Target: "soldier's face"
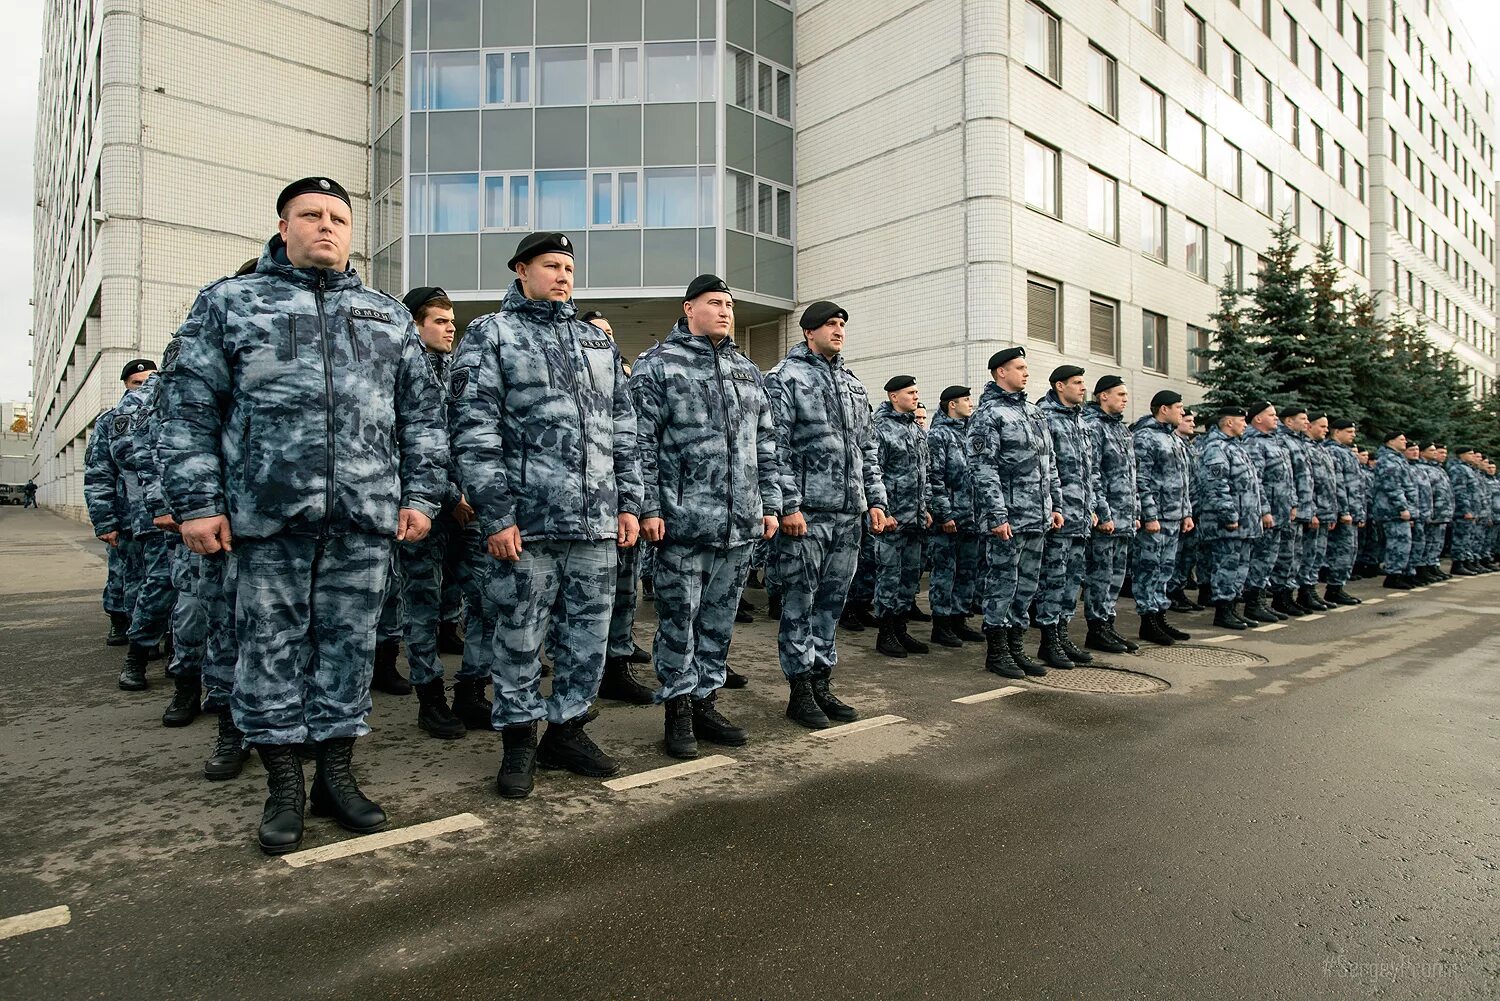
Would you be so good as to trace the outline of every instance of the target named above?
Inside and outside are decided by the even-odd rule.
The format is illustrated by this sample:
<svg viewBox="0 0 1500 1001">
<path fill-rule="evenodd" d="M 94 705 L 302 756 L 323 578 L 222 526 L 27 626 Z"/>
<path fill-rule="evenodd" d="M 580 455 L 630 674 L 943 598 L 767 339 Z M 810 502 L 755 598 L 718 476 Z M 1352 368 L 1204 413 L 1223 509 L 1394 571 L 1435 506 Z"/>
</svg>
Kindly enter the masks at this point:
<svg viewBox="0 0 1500 1001">
<path fill-rule="evenodd" d="M 428 349 L 440 353 L 452 353 L 456 329 L 453 310 L 445 307 L 428 309 L 418 328 L 422 342 Z"/>
<path fill-rule="evenodd" d="M 613 341 L 614 335 L 611 325 L 607 319 L 603 317 L 596 317 L 588 322 L 601 331 Z"/>
<path fill-rule="evenodd" d="M 1335 441 L 1342 445 L 1347 446 L 1352 445 L 1356 434 L 1356 428 L 1344 428 L 1332 432 Z"/>
<path fill-rule="evenodd" d="M 1246 421 L 1244 417 L 1236 416 L 1222 418 L 1220 425 L 1221 430 L 1230 437 L 1238 437 L 1242 435 L 1246 425 Z"/>
<path fill-rule="evenodd" d="M 1029 377 L 1029 373 L 1026 361 L 1023 357 L 1017 357 L 995 370 L 994 377 L 997 385 L 1007 392 L 1016 392 L 1022 390 L 1026 387 Z"/>
<path fill-rule="evenodd" d="M 1251 421 L 1252 426 L 1261 432 L 1268 433 L 1275 429 L 1277 422 L 1277 414 L 1274 407 L 1270 407 L 1255 416 Z"/>
<path fill-rule="evenodd" d="M 1122 414 L 1127 407 L 1129 400 L 1128 389 L 1124 386 L 1117 386 L 1098 395 L 1097 401 L 1102 411 L 1112 416 Z"/>
<path fill-rule="evenodd" d="M 919 403 L 915 413 L 915 422 L 925 429 L 928 422 L 928 414 L 924 406 Z"/>
<path fill-rule="evenodd" d="M 1435 461 L 1440 462 L 1438 463 L 1446 462 L 1448 458 L 1448 450 L 1444 447 L 1435 448 Z"/>
<path fill-rule="evenodd" d="M 965 419 L 972 416 L 974 406 L 973 401 L 971 396 L 966 396 L 952 401 L 950 412 L 953 417 L 957 419 Z"/>
<path fill-rule="evenodd" d="M 1196 432 L 1196 421 L 1194 415 L 1182 414 L 1177 427 L 1177 432 L 1185 437 L 1189 437 Z"/>
<path fill-rule="evenodd" d="M 1406 446 L 1403 451 L 1404 455 L 1408 460 L 1415 461 L 1420 457 L 1420 451 L 1418 446 L 1414 443 Z"/>
<path fill-rule="evenodd" d="M 352 211 L 342 200 L 331 195 L 316 193 L 305 193 L 288 202 L 278 226 L 279 233 L 286 245 L 288 258 L 295 268 L 315 267 L 341 271 L 347 268 L 352 240 Z"/>
<path fill-rule="evenodd" d="M 1191 420 L 1183 415 L 1183 405 L 1180 401 L 1164 407 L 1159 411 L 1160 415 L 1158 419 L 1169 426 L 1181 429 L 1184 423 Z"/>
<path fill-rule="evenodd" d="M 125 380 L 124 384 L 127 389 L 132 389 L 140 387 L 145 383 L 152 373 L 150 370 L 134 373 Z"/>
<path fill-rule="evenodd" d="M 887 395 L 895 412 L 904 414 L 916 412 L 919 394 L 918 387 L 914 385 L 905 389 L 892 392 Z"/>
<path fill-rule="evenodd" d="M 574 278 L 574 259 L 569 255 L 557 253 L 546 253 L 526 262 L 517 264 L 517 274 L 523 293 L 528 299 L 539 300 L 566 301 L 571 298 Z"/>
<path fill-rule="evenodd" d="M 1421 450 L 1421 458 L 1430 461 L 1435 461 L 1438 456 L 1438 451 L 1434 446 L 1429 446 Z"/>
<path fill-rule="evenodd" d="M 1327 418 L 1321 418 L 1317 421 L 1308 423 L 1308 431 L 1313 440 L 1320 441 L 1326 437 L 1328 432 L 1328 422 Z"/>
<path fill-rule="evenodd" d="M 808 345 L 813 352 L 827 358 L 832 358 L 841 352 L 845 339 L 845 322 L 842 317 L 834 316 L 820 327 L 804 332 Z"/>
<path fill-rule="evenodd" d="M 683 308 L 690 332 L 696 335 L 720 339 L 731 334 L 734 326 L 734 304 L 731 296 L 721 292 L 712 292 L 700 296 L 696 299 L 684 302 Z"/>
<path fill-rule="evenodd" d="M 1308 427 L 1308 419 L 1305 412 L 1281 418 L 1281 423 L 1291 431 L 1300 432 L 1306 432 Z"/>
<path fill-rule="evenodd" d="M 1399 435 L 1386 443 L 1394 450 L 1400 452 L 1404 452 L 1406 445 L 1406 440 L 1404 435 Z"/>
<path fill-rule="evenodd" d="M 1081 374 L 1064 381 L 1054 383 L 1054 389 L 1060 399 L 1065 405 L 1074 406 L 1081 404 L 1086 397 L 1087 392 L 1085 381 Z"/>
</svg>

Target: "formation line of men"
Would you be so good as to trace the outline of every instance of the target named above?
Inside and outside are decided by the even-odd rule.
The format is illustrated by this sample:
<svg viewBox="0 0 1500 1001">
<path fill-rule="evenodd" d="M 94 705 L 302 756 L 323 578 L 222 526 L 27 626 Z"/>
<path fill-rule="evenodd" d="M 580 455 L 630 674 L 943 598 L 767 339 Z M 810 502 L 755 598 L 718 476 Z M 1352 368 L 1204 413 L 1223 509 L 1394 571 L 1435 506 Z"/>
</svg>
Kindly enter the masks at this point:
<svg viewBox="0 0 1500 1001">
<path fill-rule="evenodd" d="M 842 359 L 850 313 L 831 301 L 812 302 L 799 317 L 803 338 L 763 374 L 734 343 L 734 297 L 720 277 L 702 274 L 687 285 L 678 322 L 630 367 L 602 314 L 579 315 L 572 298 L 576 248 L 564 233 L 528 234 L 509 263 L 516 277 L 496 312 L 474 319 L 455 348 L 454 305 L 441 288 L 415 288 L 402 301 L 365 286 L 348 263 L 354 215 L 346 191 L 331 178 L 311 176 L 289 184 L 277 199 L 278 228 L 259 257 L 202 290 L 160 361 L 133 360 L 122 373 L 126 393 L 93 426 L 85 487 L 96 534 L 110 545 L 109 643 L 127 647 L 119 687 L 144 690 L 147 662 L 167 647 L 174 692 L 162 723 L 181 727 L 205 709 L 219 718 L 206 778 L 233 779 L 253 747 L 265 765 L 269 791 L 256 840 L 271 855 L 299 846 L 307 807 L 358 834 L 380 829 L 388 816 L 357 784 L 352 760 L 376 691 L 417 694 L 417 725 L 437 739 L 497 729 L 503 746 L 495 781 L 500 797 L 529 796 L 539 768 L 610 777 L 619 765 L 588 733 L 598 697 L 662 706 L 664 752 L 690 760 L 703 744 L 742 746 L 751 736 L 724 713 L 719 691 L 747 683 L 726 660 L 752 567 L 772 597 L 789 720 L 814 730 L 859 718 L 832 688 L 840 661 L 836 630 L 878 627 L 877 652 L 902 659 L 930 649 L 910 633 L 921 576 L 930 564 L 931 641 L 946 648 L 983 641 L 985 669 L 1007 678 L 1033 677 L 1139 647 L 1115 629 L 1117 603 L 1129 577 L 1143 640 L 1164 645 L 1188 638 L 1165 614 L 1199 608 L 1186 593 L 1196 580 L 1219 626 L 1237 629 L 1354 599 L 1343 585 L 1383 564 L 1389 588 L 1434 578 L 1446 545 L 1456 574 L 1493 571 L 1499 494 L 1493 465 L 1475 451 L 1388 434 L 1376 460 L 1355 448 L 1352 423 L 1262 401 L 1220 411 L 1204 436 L 1176 391 L 1157 392 L 1144 416 L 1127 426 L 1128 387 L 1113 373 L 1087 385 L 1082 367 L 1059 366 L 1035 403 L 1023 347 L 996 351 L 976 406 L 968 386 L 947 386 L 928 432 L 915 377 L 893 376 L 878 407 Z M 632 630 L 642 580 L 655 596 L 658 624 L 650 653 L 635 645 Z M 449 703 L 441 652 L 462 653 Z M 1080 648 L 1068 632 L 1081 598 L 1088 631 Z M 637 679 L 632 664 L 654 664 L 655 685 Z M 1024 642 L 1033 623 L 1041 628 L 1035 657 Z M 404 641 L 411 681 L 395 666 Z"/>
</svg>

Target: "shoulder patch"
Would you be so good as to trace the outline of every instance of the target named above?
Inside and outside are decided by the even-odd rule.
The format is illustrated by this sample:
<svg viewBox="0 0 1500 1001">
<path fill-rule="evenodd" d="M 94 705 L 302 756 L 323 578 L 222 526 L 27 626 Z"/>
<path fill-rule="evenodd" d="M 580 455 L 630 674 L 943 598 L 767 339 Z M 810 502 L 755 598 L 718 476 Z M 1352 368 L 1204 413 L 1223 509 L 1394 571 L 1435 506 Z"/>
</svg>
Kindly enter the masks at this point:
<svg viewBox="0 0 1500 1001">
<path fill-rule="evenodd" d="M 130 423 L 130 417 L 126 415 L 118 415 L 114 417 L 112 424 L 112 429 L 115 435 L 122 435 L 128 430 Z"/>
<path fill-rule="evenodd" d="M 361 307 L 352 307 L 350 311 L 353 318 L 371 320 L 387 323 L 393 323 L 391 315 L 383 311 Z"/>
<path fill-rule="evenodd" d="M 131 414 L 129 425 L 132 432 L 139 430 L 146 422 L 150 415 L 150 409 L 143 405 Z"/>
<path fill-rule="evenodd" d="M 461 368 L 453 373 L 450 380 L 450 393 L 452 397 L 458 397 L 462 396 L 469 382 L 469 370 L 466 368 Z"/>
<path fill-rule="evenodd" d="M 180 352 L 181 346 L 180 340 L 174 336 L 165 349 L 162 358 L 161 369 L 165 370 L 171 367 L 177 358 Z"/>
</svg>

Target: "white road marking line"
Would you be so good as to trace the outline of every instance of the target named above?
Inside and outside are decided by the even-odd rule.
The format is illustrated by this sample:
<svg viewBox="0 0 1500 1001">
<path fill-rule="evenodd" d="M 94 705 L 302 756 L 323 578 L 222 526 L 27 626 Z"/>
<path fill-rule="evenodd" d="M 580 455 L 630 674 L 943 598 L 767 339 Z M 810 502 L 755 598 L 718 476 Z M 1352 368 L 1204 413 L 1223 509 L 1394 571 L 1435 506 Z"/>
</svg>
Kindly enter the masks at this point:
<svg viewBox="0 0 1500 1001">
<path fill-rule="evenodd" d="M 1366 605 L 1372 605 L 1382 603 L 1385 599 L 1381 597 L 1373 597 L 1364 599 L 1363 604 Z"/>
<path fill-rule="evenodd" d="M 1323 614 L 1315 613 L 1301 617 L 1300 621 L 1305 622 L 1316 621 L 1326 616 Z"/>
<path fill-rule="evenodd" d="M 1410 592 L 1405 592 L 1399 591 L 1389 596 L 1391 599 L 1404 598 L 1410 596 Z"/>
<path fill-rule="evenodd" d="M 15 916 L 0 920 L 0 939 L 5 939 L 33 932 L 66 925 L 71 922 L 71 911 L 68 905 L 61 905 Z"/>
<path fill-rule="evenodd" d="M 830 739 L 898 722 L 904 722 L 905 718 L 900 716 L 888 714 L 822 730 L 814 731 L 809 736 L 821 739 Z"/>
<path fill-rule="evenodd" d="M 963 704 L 976 704 L 1004 697 L 1025 691 L 1027 689 L 1016 686 L 1007 686 L 1002 688 L 954 699 L 952 703 Z"/>
<path fill-rule="evenodd" d="M 1428 586 L 1420 586 L 1411 589 L 1412 592 L 1420 592 L 1428 590 Z"/>
<path fill-rule="evenodd" d="M 1209 644 L 1225 642 L 1235 638 L 1236 634 L 1230 633 L 1228 634 L 1223 634 L 1207 637 L 1198 642 Z"/>
<path fill-rule="evenodd" d="M 603 783 L 605 787 L 614 791 L 624 791 L 728 765 L 735 764 L 735 758 L 717 754 L 610 780 Z"/>
<path fill-rule="evenodd" d="M 1334 612 L 1348 612 L 1353 610 L 1358 606 L 1344 605 L 1340 605 L 1331 610 Z"/>
<path fill-rule="evenodd" d="M 424 839 L 483 826 L 485 821 L 473 814 L 463 813 L 438 820 L 377 833 L 282 856 L 282 860 L 291 867 L 298 868 L 351 856 Z"/>
<path fill-rule="evenodd" d="M 1283 622 L 1264 624 L 1254 631 L 1261 633 L 1273 631 L 1286 628 L 1287 623 Z"/>
</svg>

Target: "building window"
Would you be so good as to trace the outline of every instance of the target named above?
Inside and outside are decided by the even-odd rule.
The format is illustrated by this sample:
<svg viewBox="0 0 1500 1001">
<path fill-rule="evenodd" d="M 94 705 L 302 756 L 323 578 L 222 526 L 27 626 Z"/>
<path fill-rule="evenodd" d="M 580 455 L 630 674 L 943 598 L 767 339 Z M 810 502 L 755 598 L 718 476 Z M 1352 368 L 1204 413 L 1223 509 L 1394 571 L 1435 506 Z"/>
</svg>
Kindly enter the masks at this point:
<svg viewBox="0 0 1500 1001">
<path fill-rule="evenodd" d="M 1195 116 L 1188 114 L 1190 148 L 1186 155 L 1185 163 L 1200 175 L 1207 176 L 1207 131 L 1205 123 Z"/>
<path fill-rule="evenodd" d="M 1118 360 L 1118 313 L 1119 303 L 1115 300 L 1091 295 L 1090 304 L 1090 350 L 1093 355 L 1105 357 L 1114 360 Z"/>
<path fill-rule="evenodd" d="M 426 94 L 426 106 L 435 109 L 475 108 L 480 106 L 482 76 L 480 70 L 479 52 L 475 51 L 459 52 L 436 52 L 428 54 L 429 82 Z"/>
<path fill-rule="evenodd" d="M 729 104 L 787 122 L 791 122 L 793 102 L 791 73 L 787 69 L 730 46 L 727 51 L 730 77 L 727 84 L 729 91 Z M 702 60 L 713 59 L 713 43 L 703 43 Z M 700 65 L 700 86 L 706 86 L 706 78 Z"/>
<path fill-rule="evenodd" d="M 1300 237 L 1302 233 L 1302 207 L 1300 190 L 1293 186 L 1286 185 L 1286 210 L 1290 215 L 1290 220 L 1293 231 Z"/>
<path fill-rule="evenodd" d="M 558 170 L 554 171 L 540 171 L 536 173 L 537 225 L 544 230 L 576 230 L 585 228 L 586 210 L 586 193 L 585 170 Z"/>
<path fill-rule="evenodd" d="M 646 81 L 645 90 L 646 100 L 650 102 L 689 102 L 698 99 L 698 42 L 665 42 L 647 44 L 645 58 Z"/>
<path fill-rule="evenodd" d="M 1056 84 L 1061 84 L 1060 55 L 1060 22 L 1056 15 L 1031 0 L 1026 0 L 1025 27 L 1026 61 L 1031 68 Z"/>
<path fill-rule="evenodd" d="M 1326 168 L 1325 134 L 1322 127 L 1313 123 L 1314 157 L 1315 161 L 1320 168 Z"/>
<path fill-rule="evenodd" d="M 1243 57 L 1238 50 L 1226 44 L 1225 49 L 1224 72 L 1224 87 L 1236 100 L 1243 103 L 1244 97 L 1243 70 Z"/>
<path fill-rule="evenodd" d="M 1287 54 L 1294 65 L 1299 63 L 1299 27 L 1297 22 L 1290 14 L 1283 11 L 1286 20 L 1287 32 Z"/>
<path fill-rule="evenodd" d="M 1225 237 L 1224 242 L 1225 268 L 1226 277 L 1238 288 L 1243 288 L 1245 283 L 1244 260 L 1244 249 L 1242 245 Z"/>
<path fill-rule="evenodd" d="M 1142 19 L 1158 37 L 1165 38 L 1166 34 L 1166 17 L 1165 0 L 1138 0 L 1140 15 Z"/>
<path fill-rule="evenodd" d="M 1184 233 L 1186 268 L 1189 273 L 1206 281 L 1208 276 L 1207 259 L 1207 231 L 1205 226 L 1191 219 L 1186 219 Z"/>
<path fill-rule="evenodd" d="M 1030 342 L 1057 344 L 1060 327 L 1060 286 L 1050 280 L 1033 275 L 1027 275 L 1027 337 Z"/>
<path fill-rule="evenodd" d="M 426 192 L 429 214 L 426 232 L 437 234 L 446 233 L 476 232 L 479 228 L 479 179 L 476 173 L 433 174 L 426 177 Z"/>
<path fill-rule="evenodd" d="M 530 175 L 516 175 L 488 175 L 484 177 L 484 229 L 529 229 L 531 222 Z"/>
<path fill-rule="evenodd" d="M 640 101 L 640 47 L 633 46 L 601 47 L 593 49 L 591 55 L 593 100 L 598 103 Z"/>
<path fill-rule="evenodd" d="M 785 240 L 791 240 L 791 191 L 785 187 L 764 181 L 758 181 L 756 208 L 757 231 L 762 235 Z"/>
<path fill-rule="evenodd" d="M 1205 352 L 1211 348 L 1211 331 L 1205 328 L 1191 325 L 1188 328 L 1189 346 Z M 1189 375 L 1195 378 L 1205 373 L 1209 368 L 1207 359 L 1195 351 L 1190 351 L 1188 362 Z"/>
<path fill-rule="evenodd" d="M 527 51 L 501 51 L 485 53 L 485 104 L 519 106 L 531 104 L 531 53 Z"/>
<path fill-rule="evenodd" d="M 1270 81 L 1265 75 L 1258 72 L 1259 82 L 1263 103 L 1263 118 L 1266 124 L 1274 128 L 1274 90 Z"/>
<path fill-rule="evenodd" d="M 1287 106 L 1289 121 L 1289 134 L 1292 145 L 1300 151 L 1302 134 L 1301 129 L 1301 119 L 1300 108 L 1288 99 Z"/>
<path fill-rule="evenodd" d="M 1272 175 L 1270 169 L 1261 164 L 1257 163 L 1252 174 L 1252 204 L 1259 210 L 1269 216 L 1273 215 Z"/>
<path fill-rule="evenodd" d="M 1113 119 L 1118 119 L 1118 65 L 1116 59 L 1097 47 L 1091 44 L 1088 53 L 1088 99 L 1091 106 Z"/>
<path fill-rule="evenodd" d="M 1025 142 L 1025 197 L 1028 205 L 1053 216 L 1060 216 L 1059 194 L 1060 182 L 1060 158 L 1058 150 L 1027 135 Z"/>
<path fill-rule="evenodd" d="M 748 233 L 756 233 L 755 180 L 750 176 L 734 171 L 727 171 L 726 212 L 726 224 L 729 228 Z"/>
<path fill-rule="evenodd" d="M 1237 198 L 1243 199 L 1243 153 L 1240 148 L 1226 140 L 1223 144 L 1223 188 Z"/>
<path fill-rule="evenodd" d="M 1146 256 L 1165 264 L 1167 260 L 1166 234 L 1167 230 L 1167 209 L 1165 204 L 1143 195 L 1142 205 L 1141 252 Z"/>
<path fill-rule="evenodd" d="M 1167 372 L 1167 320 L 1165 316 L 1148 311 L 1142 311 L 1142 364 L 1145 369 L 1162 373 Z"/>
<path fill-rule="evenodd" d="M 1323 88 L 1324 76 L 1323 65 L 1323 52 L 1320 46 L 1315 43 L 1310 43 L 1312 52 L 1313 70 L 1313 78 L 1315 86 L 1320 92 Z"/>
<path fill-rule="evenodd" d="M 1184 21 L 1186 53 L 1200 71 L 1207 72 L 1207 37 L 1206 24 L 1203 18 L 1189 8 L 1184 8 Z"/>
<path fill-rule="evenodd" d="M 537 49 L 539 103 L 543 105 L 581 105 L 587 102 L 586 50 L 582 47 L 550 47 Z"/>
<path fill-rule="evenodd" d="M 640 222 L 640 172 L 633 171 L 604 171 L 592 173 L 590 180 L 591 225 L 596 227 L 619 226 L 637 226 Z"/>
<path fill-rule="evenodd" d="M 1118 242 L 1118 180 L 1091 168 L 1088 175 L 1088 223 L 1090 232 L 1112 242 Z"/>
<path fill-rule="evenodd" d="M 1164 93 L 1142 80 L 1141 91 L 1140 127 L 1143 138 L 1159 149 L 1166 150 L 1166 99 Z"/>
</svg>

